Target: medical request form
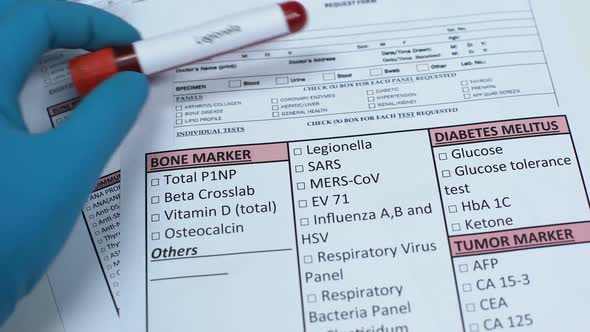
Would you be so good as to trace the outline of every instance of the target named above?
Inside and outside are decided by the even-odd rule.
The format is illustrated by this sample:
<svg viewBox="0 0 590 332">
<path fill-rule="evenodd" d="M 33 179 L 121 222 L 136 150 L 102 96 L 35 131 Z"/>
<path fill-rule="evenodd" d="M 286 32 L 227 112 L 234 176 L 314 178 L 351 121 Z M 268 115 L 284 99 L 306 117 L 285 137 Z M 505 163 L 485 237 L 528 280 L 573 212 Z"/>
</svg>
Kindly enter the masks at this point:
<svg viewBox="0 0 590 332">
<path fill-rule="evenodd" d="M 590 267 L 584 263 L 590 256 L 590 208 L 584 180 L 590 161 L 586 81 L 578 76 L 580 62 L 570 50 L 573 37 L 564 33 L 558 2 L 517 0 L 419 0 L 411 1 L 357 0 L 348 1 L 304 0 L 310 20 L 304 32 L 158 75 L 153 79 L 150 100 L 122 151 L 122 203 L 123 305 L 122 326 L 125 331 L 320 331 L 324 332 L 487 331 L 587 331 Z M 216 1 L 203 8 L 190 0 L 146 1 L 142 24 L 164 24 L 168 30 L 257 5 L 260 1 Z"/>
</svg>

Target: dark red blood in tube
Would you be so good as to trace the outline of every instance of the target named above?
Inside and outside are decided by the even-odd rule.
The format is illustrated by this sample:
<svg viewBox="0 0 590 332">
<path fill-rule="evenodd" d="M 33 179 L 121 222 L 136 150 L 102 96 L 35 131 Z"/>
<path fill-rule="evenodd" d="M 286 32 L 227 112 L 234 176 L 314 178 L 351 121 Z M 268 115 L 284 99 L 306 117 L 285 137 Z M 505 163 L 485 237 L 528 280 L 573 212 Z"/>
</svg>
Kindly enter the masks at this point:
<svg viewBox="0 0 590 332">
<path fill-rule="evenodd" d="M 297 32 L 303 28 L 307 20 L 307 16 L 306 11 L 303 5 L 296 1 L 290 1 L 286 2 L 280 4 L 280 8 L 281 7 L 285 15 L 291 33 Z"/>
</svg>

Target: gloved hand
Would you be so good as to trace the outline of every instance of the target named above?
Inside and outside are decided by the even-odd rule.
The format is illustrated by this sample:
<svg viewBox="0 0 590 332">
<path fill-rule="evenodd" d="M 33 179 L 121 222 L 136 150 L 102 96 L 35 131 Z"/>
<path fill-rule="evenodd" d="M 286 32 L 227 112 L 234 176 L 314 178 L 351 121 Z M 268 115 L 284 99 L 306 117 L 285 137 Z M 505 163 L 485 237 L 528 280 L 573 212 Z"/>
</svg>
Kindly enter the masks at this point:
<svg viewBox="0 0 590 332">
<path fill-rule="evenodd" d="M 136 73 L 121 73 L 104 82 L 85 98 L 62 126 L 45 134 L 33 135 L 27 133 L 18 105 L 19 92 L 32 67 L 47 48 L 85 48 L 90 50 L 106 46 L 127 44 L 139 38 L 137 31 L 117 17 L 90 6 L 57 0 L 30 0 L 13 3 L 0 14 L 0 154 L 0 325 L 9 316 L 18 300 L 29 292 L 42 276 L 62 246 L 80 213 L 82 207 L 107 161 L 132 125 L 142 107 L 148 91 L 148 82 L 144 75 Z"/>
</svg>

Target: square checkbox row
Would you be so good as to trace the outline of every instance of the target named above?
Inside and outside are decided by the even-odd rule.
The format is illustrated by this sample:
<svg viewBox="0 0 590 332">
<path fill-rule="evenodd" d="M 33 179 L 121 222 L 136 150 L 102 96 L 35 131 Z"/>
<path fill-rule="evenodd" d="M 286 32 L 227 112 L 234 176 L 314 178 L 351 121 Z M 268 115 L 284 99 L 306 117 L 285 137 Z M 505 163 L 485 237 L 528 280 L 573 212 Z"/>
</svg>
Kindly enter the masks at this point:
<svg viewBox="0 0 590 332">
<path fill-rule="evenodd" d="M 462 286 L 462 291 L 465 292 L 471 292 L 472 290 L 472 284 L 468 283 L 463 283 Z"/>
</svg>

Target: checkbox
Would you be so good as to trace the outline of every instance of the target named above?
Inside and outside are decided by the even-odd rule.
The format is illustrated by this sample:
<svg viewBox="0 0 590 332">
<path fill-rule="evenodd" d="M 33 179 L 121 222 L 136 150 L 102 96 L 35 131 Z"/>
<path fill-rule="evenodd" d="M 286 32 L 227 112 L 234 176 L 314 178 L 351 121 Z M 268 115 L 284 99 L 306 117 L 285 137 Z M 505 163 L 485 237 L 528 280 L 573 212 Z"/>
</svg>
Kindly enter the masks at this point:
<svg viewBox="0 0 590 332">
<path fill-rule="evenodd" d="M 101 248 L 101 252 L 103 253 L 106 252 L 106 248 Z"/>
<path fill-rule="evenodd" d="M 296 156 L 298 156 L 302 155 L 302 149 L 300 148 L 296 148 L 293 150 L 293 154 Z"/>
<path fill-rule="evenodd" d="M 453 223 L 451 226 L 452 231 L 455 231 L 456 232 L 461 230 L 461 225 L 458 223 Z"/>
<path fill-rule="evenodd" d="M 95 235 L 98 236 L 100 235 L 100 231 L 95 231 Z"/>
<path fill-rule="evenodd" d="M 159 196 L 152 196 L 151 199 L 151 204 L 157 204 L 161 201 L 159 201 Z"/>
<path fill-rule="evenodd" d="M 313 256 L 309 255 L 305 255 L 304 258 L 304 262 L 305 264 L 309 264 L 313 263 Z"/>
<path fill-rule="evenodd" d="M 107 261 L 109 260 L 109 256 L 104 256 L 104 260 Z"/>
<path fill-rule="evenodd" d="M 272 117 L 275 117 L 276 118 L 280 116 L 279 112 L 272 112 Z"/>
<path fill-rule="evenodd" d="M 468 81 L 464 80 L 465 81 L 461 81 L 461 86 L 468 86 Z"/>
<path fill-rule="evenodd" d="M 335 80 L 335 73 L 323 73 L 323 80 L 326 81 L 331 81 Z"/>
<path fill-rule="evenodd" d="M 383 70 L 380 68 L 375 68 L 370 70 L 370 76 L 379 76 L 383 75 Z"/>
<path fill-rule="evenodd" d="M 183 123 L 182 119 L 178 119 L 175 121 L 176 125 L 182 125 Z"/>
<path fill-rule="evenodd" d="M 296 173 L 300 173 L 304 172 L 304 169 L 302 165 L 296 165 L 295 167 L 295 171 Z"/>
<path fill-rule="evenodd" d="M 309 224 L 309 218 L 301 218 L 300 221 L 300 225 L 303 226 L 308 226 Z"/>
<path fill-rule="evenodd" d="M 374 103 L 370 103 L 369 106 L 370 109 L 375 109 L 376 107 L 376 105 Z"/>
<path fill-rule="evenodd" d="M 111 273 L 110 276 L 111 278 L 115 278 L 115 274 L 113 273 Z"/>
<path fill-rule="evenodd" d="M 242 81 L 240 80 L 229 80 L 228 85 L 229 88 L 238 88 L 242 86 Z"/>
<path fill-rule="evenodd" d="M 100 238 L 98 241 L 98 244 L 102 244 L 103 242 L 102 238 L 101 240 Z"/>
<path fill-rule="evenodd" d="M 279 110 L 279 106 L 277 105 L 272 105 L 272 110 Z"/>
<path fill-rule="evenodd" d="M 470 92 L 470 91 L 469 87 L 463 87 L 462 90 L 465 94 L 466 93 Z"/>
<path fill-rule="evenodd" d="M 154 222 L 159 222 L 160 220 L 160 214 L 152 214 L 151 217 L 151 221 Z"/>
<path fill-rule="evenodd" d="M 448 208 L 449 213 L 456 213 L 458 210 L 456 205 L 449 205 Z"/>
<path fill-rule="evenodd" d="M 439 153 L 439 160 L 443 161 L 448 159 L 447 153 Z"/>
<path fill-rule="evenodd" d="M 449 170 L 442 170 L 442 172 L 441 173 L 443 178 L 447 178 L 451 177 L 451 174 Z"/>
<path fill-rule="evenodd" d="M 119 283 L 118 282 L 114 282 L 113 285 L 113 287 L 118 287 L 119 285 Z"/>
<path fill-rule="evenodd" d="M 182 114 L 183 116 L 182 112 L 176 112 L 176 118 L 179 119 L 177 118 L 182 118 Z"/>
<path fill-rule="evenodd" d="M 374 94 L 374 90 L 367 90 L 366 94 L 369 95 L 373 95 Z"/>
<path fill-rule="evenodd" d="M 92 223 L 92 227 L 96 227 L 97 225 L 97 223 Z"/>
<path fill-rule="evenodd" d="M 469 312 L 475 312 L 476 308 L 474 303 L 469 303 L 467 304 L 466 305 L 466 311 Z"/>
<path fill-rule="evenodd" d="M 112 269 L 112 265 L 108 264 L 107 267 L 107 269 L 110 269 L 108 270 Z"/>
<path fill-rule="evenodd" d="M 373 97 L 369 97 L 367 98 L 368 102 L 374 102 L 375 100 L 375 98 Z"/>
<path fill-rule="evenodd" d="M 277 104 L 278 102 L 278 98 L 271 98 L 271 103 L 273 104 Z"/>
<path fill-rule="evenodd" d="M 473 323 L 469 325 L 469 331 L 472 332 L 479 332 L 479 325 L 477 323 Z"/>
<path fill-rule="evenodd" d="M 464 99 L 471 99 L 471 94 L 464 94 Z"/>
<path fill-rule="evenodd" d="M 88 212 L 91 211 L 91 206 L 87 206 L 89 207 L 86 207 L 86 211 Z"/>
<path fill-rule="evenodd" d="M 298 182 L 296 185 L 297 190 L 305 190 L 305 183 L 303 182 Z"/>
<path fill-rule="evenodd" d="M 151 235 L 151 239 L 154 240 L 159 240 L 160 238 L 160 233 L 158 232 L 153 232 Z"/>
<path fill-rule="evenodd" d="M 176 111 L 182 111 L 183 107 L 182 105 L 178 105 L 175 107 Z"/>
<path fill-rule="evenodd" d="M 463 293 L 464 292 L 471 292 L 472 290 L 472 285 L 468 283 L 464 283 L 462 286 Z"/>
<path fill-rule="evenodd" d="M 416 68 L 418 72 L 422 72 L 429 71 L 430 69 L 430 68 L 429 64 L 417 64 Z"/>
<path fill-rule="evenodd" d="M 468 265 L 466 264 L 460 264 L 459 267 L 459 272 L 464 273 L 468 272 Z"/>
<path fill-rule="evenodd" d="M 277 85 L 283 85 L 288 84 L 288 77 L 276 77 L 275 81 Z"/>
<path fill-rule="evenodd" d="M 299 208 L 306 208 L 307 206 L 307 201 L 305 200 L 299 200 L 298 203 Z"/>
<path fill-rule="evenodd" d="M 151 186 L 159 186 L 160 182 L 159 183 L 159 178 L 154 178 L 156 179 L 152 179 L 151 182 Z"/>
<path fill-rule="evenodd" d="M 89 217 L 89 219 L 94 219 L 94 214 L 90 214 Z"/>
<path fill-rule="evenodd" d="M 314 294 L 311 294 L 307 295 L 307 302 L 310 303 L 316 303 L 317 299 L 316 295 Z"/>
</svg>

